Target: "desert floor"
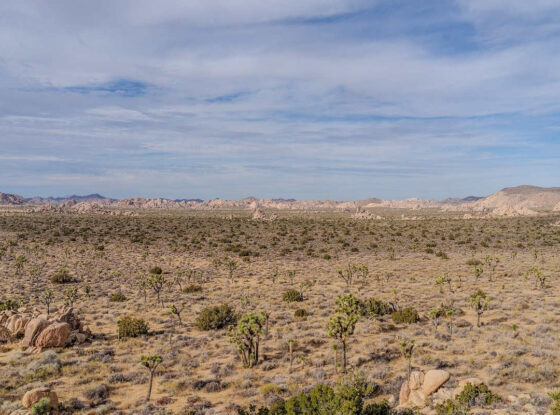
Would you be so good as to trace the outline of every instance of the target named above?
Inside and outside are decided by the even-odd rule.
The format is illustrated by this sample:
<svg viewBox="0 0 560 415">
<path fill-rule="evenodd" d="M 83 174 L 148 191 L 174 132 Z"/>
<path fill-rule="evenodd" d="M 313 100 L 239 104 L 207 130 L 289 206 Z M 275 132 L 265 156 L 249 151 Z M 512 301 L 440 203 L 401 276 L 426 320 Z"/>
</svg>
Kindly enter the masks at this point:
<svg viewBox="0 0 560 415">
<path fill-rule="evenodd" d="M 219 414 L 233 411 L 234 406 L 266 405 L 323 383 L 334 383 L 341 375 L 334 364 L 333 341 L 327 334 L 327 325 L 338 295 L 350 292 L 360 299 L 372 298 L 419 310 L 421 320 L 414 324 L 394 324 L 389 314 L 378 318 L 361 317 L 349 342 L 349 370 L 360 371 L 380 388 L 373 400 L 398 400 L 399 389 L 407 373 L 407 363 L 399 351 L 399 337 L 415 339 L 412 368 L 424 371 L 441 367 L 452 374 L 446 387 L 452 387 L 465 378 L 478 377 L 505 400 L 497 408 L 512 413 L 548 413 L 548 393 L 558 388 L 560 300 L 558 284 L 560 228 L 553 226 L 559 216 L 463 220 L 444 213 L 398 212 L 385 220 L 354 220 L 345 212 L 281 212 L 275 221 L 253 221 L 247 212 L 140 211 L 136 216 L 83 215 L 26 213 L 13 208 L 0 214 L 0 299 L 19 298 L 25 306 L 46 312 L 40 296 L 48 286 L 55 292 L 54 309 L 62 307 L 66 288 L 76 286 L 80 295 L 73 308 L 93 333 L 93 338 L 84 344 L 30 354 L 18 341 L 0 344 L 0 413 L 8 414 L 20 408 L 25 391 L 46 384 L 58 394 L 60 402 L 73 405 L 73 413 L 186 413 L 187 409 Z M 263 335 L 259 365 L 244 369 L 226 330 L 200 331 L 193 324 L 202 308 L 225 303 L 240 312 L 262 310 L 269 314 L 268 335 Z M 137 284 L 156 266 L 161 267 L 168 282 L 183 274 L 182 288 L 194 283 L 202 287 L 201 292 L 185 293 L 174 283 L 162 292 L 163 306 L 156 304 L 156 294 L 148 289 L 146 299 Z M 127 314 L 142 318 L 150 325 L 148 335 L 122 341 L 117 337 L 117 321 Z M 151 407 L 144 404 L 149 372 L 139 364 L 141 354 L 159 354 L 164 360 L 155 377 Z M 429 317 L 429 311 L 442 303 L 452 304 L 461 313 L 454 318 L 452 335 L 444 318 L 436 332 Z M 480 329 L 467 299 L 479 287 L 490 297 L 489 307 L 482 315 Z M 368 266 L 369 274 L 348 286 L 336 273 L 349 264 Z M 303 302 L 283 302 L 282 292 L 308 282 Z M 73 284 L 52 284 L 49 279 L 64 266 L 76 280 Z M 547 278 L 543 287 L 538 287 L 527 271 L 536 266 Z M 229 257 L 238 263 L 231 280 L 226 267 L 216 261 Z M 185 303 L 181 325 L 168 307 Z M 294 319 L 294 310 L 304 308 L 310 315 L 304 320 Z M 440 289 L 434 280 L 446 274 L 451 282 Z M 109 302 L 110 296 L 120 292 L 128 299 L 123 302 Z M 294 339 L 293 362 L 290 372 L 289 339 Z M 475 260 L 481 261 L 482 275 L 474 277 Z M 494 270 L 484 262 L 486 258 L 499 261 Z M 416 220 L 401 220 L 401 214 L 418 216 Z M 18 269 L 17 258 L 25 255 L 24 265 Z M 187 270 L 196 270 L 190 281 L 184 275 Z M 292 282 L 287 270 L 296 271 Z M 91 287 L 89 296 L 84 293 L 86 284 Z"/>
</svg>

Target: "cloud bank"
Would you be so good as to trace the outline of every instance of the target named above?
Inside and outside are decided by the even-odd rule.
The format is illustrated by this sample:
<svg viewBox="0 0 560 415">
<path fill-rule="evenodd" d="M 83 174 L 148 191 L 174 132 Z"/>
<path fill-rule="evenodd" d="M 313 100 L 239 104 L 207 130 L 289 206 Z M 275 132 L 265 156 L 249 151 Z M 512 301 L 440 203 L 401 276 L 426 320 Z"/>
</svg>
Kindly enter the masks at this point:
<svg viewBox="0 0 560 415">
<path fill-rule="evenodd" d="M 522 1 L 512 0 L 472 0 L 411 2 L 383 0 L 305 0 L 95 1 L 24 1 L 0 3 L 0 191 L 36 195 L 101 192 L 114 197 L 140 196 L 240 198 L 244 196 L 351 199 L 377 196 L 387 198 L 418 196 L 433 198 L 490 193 L 499 188 L 524 183 L 555 186 L 560 172 L 560 4 L 551 0 Z"/>
</svg>

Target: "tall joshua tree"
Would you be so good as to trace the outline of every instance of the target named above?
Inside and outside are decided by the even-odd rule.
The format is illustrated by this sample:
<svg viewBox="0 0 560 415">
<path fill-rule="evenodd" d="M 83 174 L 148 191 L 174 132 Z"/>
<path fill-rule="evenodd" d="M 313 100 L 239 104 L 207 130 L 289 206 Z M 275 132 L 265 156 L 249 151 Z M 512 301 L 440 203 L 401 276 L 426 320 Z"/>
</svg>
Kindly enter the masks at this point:
<svg viewBox="0 0 560 415">
<path fill-rule="evenodd" d="M 342 366 L 343 372 L 346 372 L 347 362 L 347 349 L 349 337 L 354 333 L 355 327 L 360 315 L 360 302 L 352 293 L 344 296 L 339 296 L 336 301 L 335 313 L 330 319 L 327 332 L 329 336 L 334 338 L 342 345 Z"/>
</svg>

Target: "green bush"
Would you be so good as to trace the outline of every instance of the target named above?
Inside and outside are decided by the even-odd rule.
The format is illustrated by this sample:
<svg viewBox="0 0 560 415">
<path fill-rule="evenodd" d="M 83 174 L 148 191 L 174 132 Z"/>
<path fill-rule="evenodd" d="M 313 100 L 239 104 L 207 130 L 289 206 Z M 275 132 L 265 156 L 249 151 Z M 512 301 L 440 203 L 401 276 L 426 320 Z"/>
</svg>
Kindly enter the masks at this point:
<svg viewBox="0 0 560 415">
<path fill-rule="evenodd" d="M 373 298 L 370 298 L 364 301 L 360 301 L 361 311 L 362 316 L 374 317 L 393 313 L 396 309 L 394 305 L 389 303 L 384 302 Z"/>
<path fill-rule="evenodd" d="M 57 412 L 57 408 L 53 405 L 51 403 L 49 399 L 45 397 L 43 397 L 36 403 L 32 405 L 31 409 L 31 413 L 34 415 L 46 415 L 53 414 Z"/>
<path fill-rule="evenodd" d="M 146 322 L 142 319 L 130 316 L 126 316 L 121 319 L 117 321 L 119 339 L 123 339 L 131 337 L 137 337 L 148 333 L 148 326 Z"/>
<path fill-rule="evenodd" d="M 396 311 L 391 316 L 393 321 L 398 324 L 404 323 L 409 324 L 415 323 L 419 321 L 419 315 L 416 309 L 411 307 L 407 307 Z"/>
<path fill-rule="evenodd" d="M 306 319 L 309 314 L 306 309 L 301 308 L 299 309 L 297 309 L 294 313 L 294 318 L 297 319 Z"/>
<path fill-rule="evenodd" d="M 237 315 L 233 309 L 227 304 L 221 304 L 223 305 L 204 308 L 196 319 L 194 325 L 200 330 L 218 330 L 233 325 L 237 322 Z"/>
<path fill-rule="evenodd" d="M 22 304 L 22 300 L 17 298 L 3 298 L 0 302 L 0 312 L 7 310 L 11 310 L 15 311 L 19 308 L 20 308 Z"/>
<path fill-rule="evenodd" d="M 476 386 L 468 382 L 460 394 L 456 396 L 456 400 L 460 403 L 465 405 L 469 407 L 474 406 L 486 406 L 500 401 L 501 399 L 499 396 L 490 391 L 488 387 L 484 383 Z"/>
<path fill-rule="evenodd" d="M 299 291 L 295 289 L 290 289 L 286 291 L 285 291 L 282 296 L 283 301 L 288 302 L 299 302 L 303 301 L 303 297 L 300 291 Z"/>
<path fill-rule="evenodd" d="M 474 406 L 487 406 L 501 401 L 500 397 L 489 390 L 489 389 L 484 383 L 476 386 L 470 383 L 467 383 L 464 388 L 455 398 L 455 400 L 448 399 L 442 403 L 436 405 L 435 407 L 437 415 L 470 415 L 470 408 Z"/>
<path fill-rule="evenodd" d="M 75 280 L 69 273 L 67 269 L 68 268 L 62 268 L 54 274 L 51 278 L 51 283 L 62 284 L 71 283 L 75 282 Z"/>
<path fill-rule="evenodd" d="M 161 275 L 163 272 L 162 268 L 158 266 L 154 266 L 156 267 L 151 268 L 149 272 L 154 275 Z"/>
<path fill-rule="evenodd" d="M 123 294 L 119 292 L 112 295 L 111 296 L 109 299 L 110 302 L 123 302 L 127 300 L 127 297 Z"/>
<path fill-rule="evenodd" d="M 549 393 L 549 397 L 552 399 L 552 403 L 549 409 L 552 415 L 560 415 L 560 391 L 557 391 Z"/>
<path fill-rule="evenodd" d="M 201 292 L 202 290 L 202 286 L 195 284 L 191 284 L 187 286 L 183 289 L 184 294 L 185 293 L 190 293 Z"/>
<path fill-rule="evenodd" d="M 465 406 L 450 399 L 448 399 L 443 402 L 436 404 L 435 409 L 437 415 L 470 415 L 470 411 Z"/>
<path fill-rule="evenodd" d="M 467 266 L 468 265 L 471 266 L 475 266 L 482 265 L 482 262 L 480 260 L 473 258 L 472 258 L 466 261 Z"/>
</svg>

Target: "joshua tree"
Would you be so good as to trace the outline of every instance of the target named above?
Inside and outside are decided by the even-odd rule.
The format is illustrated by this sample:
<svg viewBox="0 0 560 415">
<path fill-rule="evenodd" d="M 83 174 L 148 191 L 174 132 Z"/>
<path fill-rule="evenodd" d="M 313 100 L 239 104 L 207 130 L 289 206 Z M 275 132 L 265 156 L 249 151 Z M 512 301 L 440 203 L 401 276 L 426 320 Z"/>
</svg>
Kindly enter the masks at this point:
<svg viewBox="0 0 560 415">
<path fill-rule="evenodd" d="M 157 297 L 157 302 L 163 306 L 163 302 L 161 299 L 161 293 L 167 284 L 168 283 L 160 268 L 156 267 L 150 271 L 150 275 L 146 281 L 149 287 L 156 293 Z"/>
<path fill-rule="evenodd" d="M 410 380 L 411 370 L 411 361 L 415 344 L 415 341 L 412 339 L 400 339 L 399 344 L 402 356 L 406 359 L 408 364 L 407 369 L 407 379 Z"/>
<path fill-rule="evenodd" d="M 137 287 L 138 289 L 143 296 L 144 298 L 144 303 L 146 303 L 147 297 L 147 290 L 149 287 L 148 281 L 146 278 L 142 278 L 139 282 L 138 280 Z"/>
<path fill-rule="evenodd" d="M 478 279 L 483 273 L 483 268 L 477 265 L 476 264 L 473 268 L 474 276 L 475 276 L 475 280 L 479 280 Z"/>
<path fill-rule="evenodd" d="M 446 284 L 450 287 L 451 282 L 451 278 L 449 277 L 447 273 L 446 272 L 443 276 L 439 277 L 435 280 L 435 283 L 438 287 L 439 285 L 439 291 L 442 295 L 444 291 L 444 287 Z"/>
<path fill-rule="evenodd" d="M 439 325 L 439 321 L 442 316 L 444 312 L 441 306 L 440 306 L 432 308 L 429 312 L 430 321 L 431 320 L 435 330 L 436 333 Z"/>
<path fill-rule="evenodd" d="M 185 303 L 182 303 L 180 307 L 179 308 L 174 305 L 174 304 L 169 307 L 171 314 L 175 315 L 179 321 L 179 324 L 182 325 L 181 313 L 184 309 L 185 307 Z"/>
<path fill-rule="evenodd" d="M 289 373 L 293 372 L 292 371 L 293 363 L 293 358 L 294 346 L 295 340 L 292 338 L 291 338 L 287 340 L 288 346 L 290 363 L 289 366 Z"/>
<path fill-rule="evenodd" d="M 304 291 L 312 287 L 314 283 L 313 281 L 307 280 L 308 281 L 301 282 L 299 285 L 299 291 L 302 299 L 304 296 Z"/>
<path fill-rule="evenodd" d="M 16 275 L 20 276 L 22 272 L 25 265 L 28 261 L 26 256 L 22 254 L 20 255 L 18 255 L 15 260 L 14 266 L 16 270 Z"/>
<path fill-rule="evenodd" d="M 184 273 L 182 272 L 178 272 L 176 276 L 173 279 L 173 284 L 177 285 L 179 289 L 180 292 L 182 292 L 182 285 L 184 281 Z"/>
<path fill-rule="evenodd" d="M 228 257 L 229 258 L 225 258 L 224 262 L 223 262 L 228 272 L 228 275 L 231 282 L 233 282 L 234 274 L 235 270 L 238 268 L 238 264 L 235 260 Z"/>
<path fill-rule="evenodd" d="M 41 297 L 41 302 L 47 306 L 47 315 L 51 314 L 50 313 L 50 306 L 51 304 L 54 300 L 54 294 L 52 290 L 53 289 L 47 288 L 43 293 Z"/>
<path fill-rule="evenodd" d="M 44 263 L 34 265 L 30 270 L 31 280 L 31 282 L 33 285 L 37 283 L 39 279 L 42 274 L 45 267 Z"/>
<path fill-rule="evenodd" d="M 477 314 L 477 327 L 480 327 L 480 318 L 483 312 L 487 310 L 490 299 L 480 288 L 474 294 L 470 296 L 469 301 L 470 304 Z"/>
<path fill-rule="evenodd" d="M 65 289 L 63 293 L 64 300 L 64 304 L 68 306 L 73 307 L 74 303 L 79 299 L 78 287 L 70 287 L 66 289 Z"/>
<path fill-rule="evenodd" d="M 526 274 L 526 278 L 529 276 L 533 276 L 533 277 L 535 281 L 535 286 L 537 287 L 544 288 L 547 277 L 544 274 L 540 269 L 536 267 L 532 267 L 532 268 L 528 270 Z"/>
<path fill-rule="evenodd" d="M 244 367 L 250 368 L 258 364 L 260 339 L 261 335 L 268 319 L 266 313 L 262 312 L 249 312 L 245 314 L 239 319 L 236 327 L 230 327 L 229 332 L 230 341 L 236 345 Z"/>
<path fill-rule="evenodd" d="M 276 284 L 276 281 L 279 274 L 279 267 L 276 265 L 275 265 L 272 270 L 270 275 L 271 281 L 272 279 L 273 284 Z"/>
<path fill-rule="evenodd" d="M 152 390 L 153 380 L 157 367 L 162 363 L 162 357 L 158 355 L 142 355 L 140 361 L 141 364 L 149 370 L 149 382 L 147 395 L 146 400 L 148 403 L 150 400 Z"/>
<path fill-rule="evenodd" d="M 337 271 L 337 275 L 346 283 L 347 287 L 348 287 L 352 286 L 355 276 L 355 275 L 358 271 L 358 267 L 356 265 L 352 264 L 348 264 L 344 270 L 338 269 Z"/>
<path fill-rule="evenodd" d="M 494 257 L 487 255 L 484 259 L 484 263 L 489 272 L 489 280 L 492 281 L 496 269 L 500 261 L 498 257 Z"/>
<path fill-rule="evenodd" d="M 347 361 L 347 350 L 348 338 L 354 333 L 355 327 L 360 315 L 360 303 L 358 299 L 351 294 L 344 296 L 339 296 L 336 301 L 335 314 L 331 318 L 328 324 L 328 335 L 338 340 L 342 347 L 343 357 L 342 362 L 343 372 L 346 373 Z"/>
<path fill-rule="evenodd" d="M 367 266 L 362 264 L 358 266 L 357 271 L 362 282 L 366 282 L 366 281 L 368 278 L 370 273 L 368 268 Z"/>
<path fill-rule="evenodd" d="M 296 270 L 290 269 L 291 270 L 286 270 L 286 275 L 290 281 L 290 285 L 292 285 L 293 287 L 295 277 L 296 275 Z"/>
<path fill-rule="evenodd" d="M 448 328 L 450 336 L 453 336 L 453 329 L 454 323 L 455 311 L 454 307 L 449 307 L 445 312 L 446 315 L 449 319 L 448 324 Z"/>
</svg>

